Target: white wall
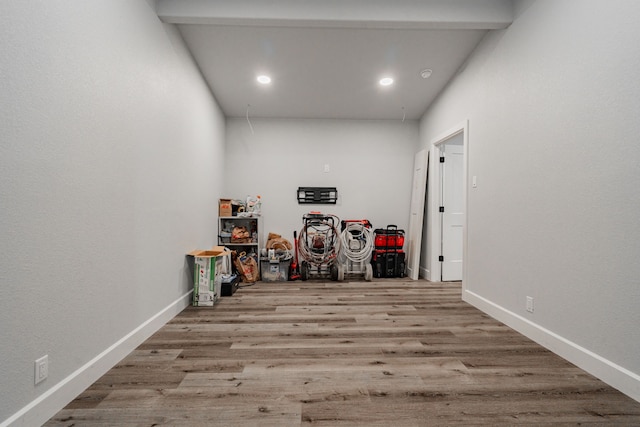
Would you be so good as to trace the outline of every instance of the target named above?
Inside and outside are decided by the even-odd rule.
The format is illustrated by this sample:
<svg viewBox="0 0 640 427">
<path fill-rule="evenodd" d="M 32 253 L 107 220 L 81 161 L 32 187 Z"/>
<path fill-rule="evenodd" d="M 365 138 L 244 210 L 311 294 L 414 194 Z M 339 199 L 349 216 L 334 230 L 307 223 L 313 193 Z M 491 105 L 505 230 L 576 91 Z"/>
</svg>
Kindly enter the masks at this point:
<svg viewBox="0 0 640 427">
<path fill-rule="evenodd" d="M 375 227 L 384 227 L 389 224 L 395 224 L 406 230 L 408 226 L 412 176 L 413 157 L 417 149 L 419 138 L 417 121 L 297 120 L 252 119 L 253 134 L 246 119 L 237 118 L 227 121 L 227 160 L 226 164 L 227 184 L 225 188 L 229 198 L 240 198 L 257 194 L 262 195 L 265 232 L 277 232 L 292 241 L 293 230 L 300 230 L 302 226 L 302 215 L 312 210 L 336 215 L 341 219 L 369 219 Z M 338 187 L 339 198 L 337 205 L 298 205 L 295 191 L 301 186 L 325 186 Z M 324 173 L 324 164 L 329 164 L 330 172 Z"/>
<path fill-rule="evenodd" d="M 639 160 L 640 156 L 640 87 L 637 83 L 637 72 L 640 67 L 640 50 L 634 47 L 640 39 L 640 3 L 632 0 L 609 2 L 593 0 L 518 1 L 519 16 L 509 29 L 489 34 L 475 51 L 467 65 L 421 120 L 421 141 L 425 147 L 433 137 L 467 118 L 469 122 L 469 180 L 476 174 L 478 185 L 475 189 L 468 185 L 468 256 L 466 260 L 467 280 L 464 284 L 464 298 L 634 397 L 640 401 L 640 226 Z M 526 295 L 535 298 L 535 313 L 525 312 Z"/>
<path fill-rule="evenodd" d="M 174 27 L 160 23 L 153 10 L 153 1 L 109 0 L 49 2 L 27 0 L 0 2 L 0 54 L 0 152 L 2 220 L 0 226 L 0 422 L 38 426 L 189 302 L 189 284 L 184 253 L 197 247 L 210 247 L 214 242 L 217 203 L 223 183 L 224 118 Z M 49 355 L 49 378 L 34 387 L 34 360 L 45 354 Z"/>
</svg>

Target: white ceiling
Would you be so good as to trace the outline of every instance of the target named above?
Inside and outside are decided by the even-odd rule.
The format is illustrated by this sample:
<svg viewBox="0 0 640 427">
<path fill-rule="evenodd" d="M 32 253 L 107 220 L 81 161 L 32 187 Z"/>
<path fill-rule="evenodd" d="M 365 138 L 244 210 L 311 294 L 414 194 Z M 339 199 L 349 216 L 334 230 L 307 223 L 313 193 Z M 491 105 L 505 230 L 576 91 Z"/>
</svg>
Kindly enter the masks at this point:
<svg viewBox="0 0 640 427">
<path fill-rule="evenodd" d="M 509 0 L 328 0 L 158 0 L 157 15 L 165 22 L 176 24 L 200 69 L 226 116 L 292 118 L 386 119 L 418 119 L 459 68 L 488 30 L 506 28 L 512 21 L 512 4 Z M 272 76 L 272 83 L 266 86 L 258 84 L 255 79 L 259 73 Z M 394 85 L 382 87 L 377 83 L 382 76 L 394 77 Z M 419 73 L 426 68 L 434 70 L 430 78 L 424 80 Z"/>
</svg>

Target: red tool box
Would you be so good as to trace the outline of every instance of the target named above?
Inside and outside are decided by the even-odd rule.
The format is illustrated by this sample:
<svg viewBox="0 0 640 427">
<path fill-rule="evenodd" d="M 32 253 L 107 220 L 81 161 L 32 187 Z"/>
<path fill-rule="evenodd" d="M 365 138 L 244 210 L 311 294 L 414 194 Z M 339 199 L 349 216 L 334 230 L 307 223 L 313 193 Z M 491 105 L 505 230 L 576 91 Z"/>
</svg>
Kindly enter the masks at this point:
<svg viewBox="0 0 640 427">
<path fill-rule="evenodd" d="M 388 248 L 397 249 L 401 249 L 404 245 L 404 230 L 375 229 L 375 244 L 376 248 L 384 249 Z"/>
<path fill-rule="evenodd" d="M 375 247 L 372 258 L 372 264 L 374 277 L 378 278 L 385 277 L 405 277 L 405 254 L 403 250 L 404 240 L 404 230 L 399 230 L 396 225 L 389 225 L 384 229 L 378 229 L 374 230 L 375 238 L 374 237 Z"/>
</svg>

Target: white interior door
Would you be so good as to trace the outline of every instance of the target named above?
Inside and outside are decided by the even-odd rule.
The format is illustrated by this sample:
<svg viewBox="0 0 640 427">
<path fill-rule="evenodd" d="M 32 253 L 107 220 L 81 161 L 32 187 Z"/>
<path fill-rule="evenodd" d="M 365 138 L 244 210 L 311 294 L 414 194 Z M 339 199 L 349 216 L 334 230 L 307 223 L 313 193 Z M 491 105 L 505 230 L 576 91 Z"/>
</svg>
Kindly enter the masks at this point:
<svg viewBox="0 0 640 427">
<path fill-rule="evenodd" d="M 441 207 L 441 220 L 442 228 L 441 232 L 442 244 L 442 281 L 455 281 L 462 280 L 463 272 L 463 240 L 464 210 L 464 157 L 463 134 L 455 136 L 441 145 L 441 153 L 445 161 L 441 164 L 442 168 L 441 191 L 442 200 Z"/>
<path fill-rule="evenodd" d="M 428 155 L 428 150 L 425 149 L 417 153 L 414 158 L 414 169 L 410 215 L 409 228 L 407 236 L 407 276 L 413 280 L 419 279 L 419 272 L 420 254 L 423 230 L 424 208 L 427 174 L 426 174 Z"/>
</svg>

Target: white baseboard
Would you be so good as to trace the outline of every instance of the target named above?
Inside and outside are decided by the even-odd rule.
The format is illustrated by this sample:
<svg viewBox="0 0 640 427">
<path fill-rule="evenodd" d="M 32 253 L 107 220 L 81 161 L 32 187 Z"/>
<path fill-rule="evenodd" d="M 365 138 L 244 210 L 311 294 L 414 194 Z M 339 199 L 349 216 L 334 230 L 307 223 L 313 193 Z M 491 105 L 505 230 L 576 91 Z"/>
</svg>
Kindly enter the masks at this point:
<svg viewBox="0 0 640 427">
<path fill-rule="evenodd" d="M 419 277 L 423 278 L 430 281 L 431 279 L 431 275 L 430 270 L 424 267 L 419 267 Z"/>
<path fill-rule="evenodd" d="M 190 304 L 192 291 L 190 291 L 173 302 L 101 353 L 60 382 L 52 387 L 12 416 L 0 424 L 0 427 L 29 426 L 42 425 L 138 346 Z"/>
<path fill-rule="evenodd" d="M 462 299 L 472 305 L 541 345 L 551 351 L 625 394 L 635 400 L 640 402 L 640 376 L 600 356 L 581 346 L 534 323 L 529 320 L 506 309 L 468 290 L 463 290 Z"/>
</svg>

